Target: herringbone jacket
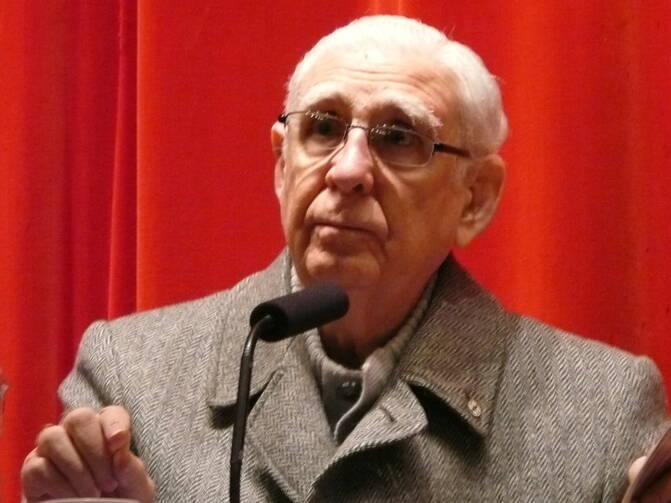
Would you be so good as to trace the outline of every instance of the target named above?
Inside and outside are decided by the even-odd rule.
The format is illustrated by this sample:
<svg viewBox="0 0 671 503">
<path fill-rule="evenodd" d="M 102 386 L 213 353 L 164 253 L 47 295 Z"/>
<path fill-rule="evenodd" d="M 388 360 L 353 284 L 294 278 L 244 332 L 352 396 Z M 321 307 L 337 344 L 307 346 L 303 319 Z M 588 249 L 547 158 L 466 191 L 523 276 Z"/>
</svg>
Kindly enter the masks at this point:
<svg viewBox="0 0 671 503">
<path fill-rule="evenodd" d="M 255 402 L 249 418 L 242 482 L 242 502 L 618 502 L 624 491 L 628 465 L 654 443 L 668 419 L 659 375 L 652 362 L 507 312 L 451 259 L 441 267 L 431 303 L 414 337 L 410 340 L 386 390 L 340 446 L 333 441 L 302 337 L 276 343 L 259 342 L 252 386 Z M 59 390 L 66 408 L 118 404 L 132 412 L 135 447 L 158 486 L 159 503 L 211 503 L 228 501 L 228 465 L 239 361 L 251 308 L 261 301 L 289 292 L 289 261 L 285 253 L 270 268 L 244 280 L 233 288 L 207 298 L 92 325 L 83 338 L 76 365 Z"/>
</svg>

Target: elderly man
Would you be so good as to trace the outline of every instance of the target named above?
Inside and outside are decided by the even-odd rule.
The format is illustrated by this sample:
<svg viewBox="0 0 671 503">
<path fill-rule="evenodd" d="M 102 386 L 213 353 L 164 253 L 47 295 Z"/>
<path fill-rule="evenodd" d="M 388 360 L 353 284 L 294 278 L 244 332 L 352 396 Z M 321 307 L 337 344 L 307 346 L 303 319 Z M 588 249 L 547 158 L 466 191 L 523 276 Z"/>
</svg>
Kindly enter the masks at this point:
<svg viewBox="0 0 671 503">
<path fill-rule="evenodd" d="M 268 269 L 248 278 L 230 290 L 197 301 L 92 325 L 83 340 L 76 366 L 60 390 L 67 413 L 60 424 L 43 429 L 22 473 L 27 501 L 70 495 L 117 495 L 149 502 L 226 501 L 228 460 L 238 363 L 250 310 L 256 303 L 325 279 L 337 282 L 347 291 L 351 305 L 346 317 L 294 339 L 258 345 L 242 487 L 244 501 L 504 501 L 619 502 L 627 486 L 627 468 L 656 442 L 669 421 L 659 376 L 652 362 L 565 333 L 531 319 L 508 313 L 455 262 L 450 250 L 466 245 L 486 227 L 495 212 L 504 180 L 504 163 L 496 153 L 508 129 L 496 83 L 474 52 L 419 22 L 399 17 L 364 17 L 322 39 L 303 59 L 290 80 L 285 110 L 270 131 L 275 157 L 275 186 L 288 248 Z"/>
</svg>

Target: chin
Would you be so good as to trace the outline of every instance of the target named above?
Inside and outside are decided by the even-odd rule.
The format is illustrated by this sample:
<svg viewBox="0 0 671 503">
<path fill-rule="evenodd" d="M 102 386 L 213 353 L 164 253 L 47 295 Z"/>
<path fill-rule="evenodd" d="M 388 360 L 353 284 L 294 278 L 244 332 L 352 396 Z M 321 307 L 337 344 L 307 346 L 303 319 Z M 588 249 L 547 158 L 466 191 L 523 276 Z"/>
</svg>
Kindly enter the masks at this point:
<svg viewBox="0 0 671 503">
<path fill-rule="evenodd" d="M 369 255 L 345 255 L 335 254 L 322 250 L 309 251 L 305 254 L 304 268 L 310 282 L 321 281 L 331 281 L 346 289 L 355 289 L 373 286 L 379 280 L 381 273 L 380 263 Z"/>
</svg>

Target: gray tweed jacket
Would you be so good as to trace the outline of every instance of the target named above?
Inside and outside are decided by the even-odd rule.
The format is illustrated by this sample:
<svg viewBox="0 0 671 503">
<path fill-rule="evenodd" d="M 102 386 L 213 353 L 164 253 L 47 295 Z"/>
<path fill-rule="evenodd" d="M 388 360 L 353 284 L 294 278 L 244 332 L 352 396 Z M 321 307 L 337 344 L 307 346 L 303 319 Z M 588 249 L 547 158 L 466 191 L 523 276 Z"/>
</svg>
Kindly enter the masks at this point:
<svg viewBox="0 0 671 503">
<path fill-rule="evenodd" d="M 627 466 L 656 440 L 668 420 L 660 376 L 649 359 L 634 357 L 621 351 L 568 334 L 534 320 L 506 312 L 452 260 L 448 259 L 441 269 L 432 302 L 417 332 L 408 344 L 387 389 L 342 444 L 334 444 L 306 353 L 303 336 L 277 343 L 259 342 L 252 385 L 255 403 L 250 414 L 242 482 L 243 501 L 304 502 L 618 502 L 625 489 Z M 132 412 L 134 445 L 158 485 L 158 502 L 224 502 L 228 500 L 228 466 L 239 359 L 251 308 L 261 301 L 289 292 L 289 261 L 285 253 L 266 270 L 245 279 L 234 288 L 203 299 L 91 325 L 83 339 L 76 365 L 59 390 L 66 408 L 120 404 Z"/>
</svg>

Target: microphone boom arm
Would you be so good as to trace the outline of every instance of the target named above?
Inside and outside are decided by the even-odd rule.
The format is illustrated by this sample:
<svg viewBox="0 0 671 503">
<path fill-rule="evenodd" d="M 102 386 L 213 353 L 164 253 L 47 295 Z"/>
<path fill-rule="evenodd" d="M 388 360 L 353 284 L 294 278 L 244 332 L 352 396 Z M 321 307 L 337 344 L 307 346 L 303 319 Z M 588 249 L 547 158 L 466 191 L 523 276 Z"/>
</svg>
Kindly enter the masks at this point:
<svg viewBox="0 0 671 503">
<path fill-rule="evenodd" d="M 253 354 L 260 335 L 263 339 L 263 333 L 272 331 L 275 325 L 272 315 L 267 315 L 262 318 L 252 327 L 246 340 L 241 358 L 237 396 L 237 402 L 231 448 L 229 493 L 230 503 L 236 503 L 240 501 L 240 486 L 243 451 L 246 429 L 246 425 L 249 409 L 249 400 L 253 362 Z"/>
</svg>

